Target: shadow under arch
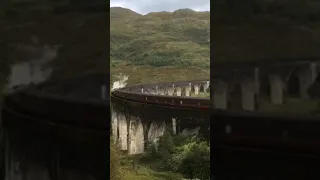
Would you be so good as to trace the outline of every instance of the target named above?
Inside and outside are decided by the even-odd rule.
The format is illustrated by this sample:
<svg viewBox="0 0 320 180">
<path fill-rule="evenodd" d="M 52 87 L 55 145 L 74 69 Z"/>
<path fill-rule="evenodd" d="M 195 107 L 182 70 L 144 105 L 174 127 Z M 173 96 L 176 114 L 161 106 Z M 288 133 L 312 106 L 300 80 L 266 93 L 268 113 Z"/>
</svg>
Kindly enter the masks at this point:
<svg viewBox="0 0 320 180">
<path fill-rule="evenodd" d="M 288 97 L 300 97 L 301 92 L 299 76 L 298 71 L 297 69 L 294 69 L 290 75 L 287 83 L 287 93 Z"/>
<path fill-rule="evenodd" d="M 260 92 L 262 97 L 267 98 L 269 99 L 271 94 L 271 87 L 270 80 L 268 76 L 264 76 L 264 78 L 263 76 L 260 82 Z"/>
<path fill-rule="evenodd" d="M 205 92 L 205 85 L 200 85 L 199 90 L 201 92 Z"/>
<path fill-rule="evenodd" d="M 318 75 L 314 83 L 308 88 L 307 92 L 312 99 L 320 99 L 320 75 Z"/>
<path fill-rule="evenodd" d="M 228 108 L 232 110 L 242 110 L 242 106 L 241 102 L 242 96 L 241 89 L 241 85 L 239 84 L 234 84 L 233 90 L 230 93 L 228 104 Z"/>
</svg>

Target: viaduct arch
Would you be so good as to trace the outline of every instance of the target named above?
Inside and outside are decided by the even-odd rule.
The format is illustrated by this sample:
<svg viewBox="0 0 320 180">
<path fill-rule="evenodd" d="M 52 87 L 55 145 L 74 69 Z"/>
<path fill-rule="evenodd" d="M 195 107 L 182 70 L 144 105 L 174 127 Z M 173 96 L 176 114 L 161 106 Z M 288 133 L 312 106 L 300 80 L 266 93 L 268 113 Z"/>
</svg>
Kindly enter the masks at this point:
<svg viewBox="0 0 320 180">
<path fill-rule="evenodd" d="M 315 59 L 307 60 L 299 60 L 291 59 L 285 60 L 271 61 L 267 63 L 257 63 L 253 62 L 247 63 L 223 63 L 212 64 L 214 70 L 211 74 L 212 99 L 214 108 L 227 110 L 229 109 L 233 109 L 235 105 L 240 107 L 239 109 L 247 111 L 255 111 L 259 109 L 258 102 L 263 99 L 273 104 L 285 104 L 288 97 L 293 97 L 301 99 L 310 99 L 309 89 L 316 83 L 316 80 L 319 75 L 319 68 L 320 60 Z"/>
<path fill-rule="evenodd" d="M 111 93 L 112 129 L 112 136 L 118 143 L 121 150 L 128 151 L 129 154 L 138 154 L 143 153 L 148 143 L 154 143 L 167 131 L 173 134 L 180 133 L 196 133 L 205 134 L 207 138 L 209 137 L 210 123 L 210 115 L 209 110 L 211 106 L 210 98 L 191 97 L 199 95 L 199 93 L 210 93 L 209 84 L 211 83 L 207 80 L 202 80 L 200 81 L 174 82 L 133 86 L 116 90 Z"/>
</svg>

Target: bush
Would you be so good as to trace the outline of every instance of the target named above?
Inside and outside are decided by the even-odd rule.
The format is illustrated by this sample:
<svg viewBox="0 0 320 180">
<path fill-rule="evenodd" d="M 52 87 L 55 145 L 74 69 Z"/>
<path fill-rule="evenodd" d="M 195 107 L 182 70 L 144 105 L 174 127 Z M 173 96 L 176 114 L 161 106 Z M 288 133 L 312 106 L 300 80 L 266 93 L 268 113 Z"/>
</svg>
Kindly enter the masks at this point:
<svg viewBox="0 0 320 180">
<path fill-rule="evenodd" d="M 155 161 L 159 160 L 161 165 L 162 170 L 167 170 L 180 173 L 189 178 L 193 178 L 208 179 L 210 176 L 210 148 L 207 142 L 203 142 L 199 140 L 199 138 L 192 136 L 180 135 L 172 136 L 168 131 L 162 136 L 160 137 L 158 143 L 158 147 L 153 143 L 148 146 L 144 160 L 151 160 Z"/>
<path fill-rule="evenodd" d="M 174 62 L 174 58 L 172 58 L 164 56 L 165 57 L 161 56 L 153 56 L 153 57 L 149 63 L 151 65 L 157 67 L 168 66 L 172 65 L 172 62 Z"/>
<path fill-rule="evenodd" d="M 170 166 L 172 171 L 178 172 L 184 175 L 188 178 L 195 178 L 206 179 L 210 177 L 210 148 L 207 142 L 201 142 L 198 138 L 189 136 L 185 136 L 179 135 L 174 138 L 176 145 L 174 152 L 171 157 L 169 161 Z"/>
<path fill-rule="evenodd" d="M 188 178 L 192 178 L 207 179 L 210 177 L 210 148 L 207 144 L 206 142 L 202 142 L 193 144 L 191 149 L 183 160 L 179 168 L 179 172 L 183 174 L 188 176 Z"/>
<path fill-rule="evenodd" d="M 149 65 L 157 67 L 170 66 L 181 66 L 179 67 L 185 66 L 189 66 L 191 62 L 187 61 L 182 61 L 180 56 L 181 54 L 181 52 L 175 51 L 171 52 L 165 52 L 167 53 L 162 52 L 150 53 L 146 53 L 139 55 L 134 58 L 133 57 L 133 62 L 137 65 Z"/>
<path fill-rule="evenodd" d="M 171 136 L 170 133 L 166 133 L 158 140 L 158 149 L 153 143 L 148 146 L 145 159 L 154 160 L 160 160 L 161 166 L 162 169 L 180 173 L 189 178 L 193 178 L 208 179 L 210 176 L 210 148 L 207 142 L 203 142 L 199 140 L 199 138 L 191 136 L 179 135 L 175 136 Z"/>
<path fill-rule="evenodd" d="M 159 154 L 156 146 L 158 146 L 154 143 L 152 142 L 148 144 L 144 155 L 143 154 L 140 160 L 148 162 L 160 159 L 160 155 Z"/>
<path fill-rule="evenodd" d="M 189 137 L 188 140 L 184 142 L 181 142 L 180 146 L 176 146 L 173 153 L 168 161 L 168 162 L 170 169 L 171 170 L 175 172 L 181 172 L 180 167 L 181 167 L 183 162 L 192 148 L 195 144 L 197 142 L 193 142 Z"/>
<path fill-rule="evenodd" d="M 190 142 L 195 140 L 195 138 L 189 135 L 184 135 L 180 134 L 173 137 L 173 139 L 174 145 L 178 147 L 182 146 L 186 144 L 190 143 Z"/>
<path fill-rule="evenodd" d="M 170 133 L 169 132 L 165 132 L 164 135 L 159 138 L 158 147 L 158 153 L 161 159 L 161 164 L 162 164 L 164 169 L 167 170 L 168 170 L 170 166 L 169 167 L 168 161 L 170 158 L 172 154 L 174 149 L 174 145 L 172 137 Z"/>
</svg>

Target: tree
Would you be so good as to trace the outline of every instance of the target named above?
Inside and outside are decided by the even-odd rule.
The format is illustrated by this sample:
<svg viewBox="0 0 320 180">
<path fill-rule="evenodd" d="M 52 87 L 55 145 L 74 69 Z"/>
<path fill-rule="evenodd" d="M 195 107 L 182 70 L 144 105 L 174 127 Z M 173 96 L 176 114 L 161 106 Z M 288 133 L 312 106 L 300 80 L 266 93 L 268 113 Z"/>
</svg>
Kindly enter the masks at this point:
<svg viewBox="0 0 320 180">
<path fill-rule="evenodd" d="M 169 169 L 170 165 L 169 167 L 168 161 L 170 158 L 172 154 L 174 149 L 174 145 L 172 137 L 170 133 L 166 131 L 163 136 L 162 135 L 159 139 L 158 146 L 158 153 L 161 158 L 161 161 L 164 169 Z"/>
<path fill-rule="evenodd" d="M 179 171 L 190 178 L 208 179 L 210 176 L 210 148 L 207 144 L 206 142 L 201 142 L 193 145 L 193 146 L 186 156 L 183 160 L 180 166 Z"/>
</svg>

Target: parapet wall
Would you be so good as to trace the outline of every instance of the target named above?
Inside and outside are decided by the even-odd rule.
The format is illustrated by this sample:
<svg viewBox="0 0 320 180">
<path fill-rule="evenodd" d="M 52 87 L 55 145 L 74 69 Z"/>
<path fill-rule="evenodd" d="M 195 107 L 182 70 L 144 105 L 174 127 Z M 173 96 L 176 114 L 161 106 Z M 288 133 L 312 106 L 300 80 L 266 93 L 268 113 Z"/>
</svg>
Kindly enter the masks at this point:
<svg viewBox="0 0 320 180">
<path fill-rule="evenodd" d="M 112 96 L 130 101 L 134 101 L 144 103 L 163 105 L 179 107 L 192 108 L 202 108 L 207 109 L 211 106 L 209 98 L 202 98 L 198 96 L 201 93 L 210 93 L 209 86 L 210 82 L 207 80 L 199 80 L 197 81 L 174 82 L 166 83 L 152 84 L 146 85 L 142 85 L 127 87 L 116 90 L 112 92 Z"/>
</svg>

